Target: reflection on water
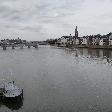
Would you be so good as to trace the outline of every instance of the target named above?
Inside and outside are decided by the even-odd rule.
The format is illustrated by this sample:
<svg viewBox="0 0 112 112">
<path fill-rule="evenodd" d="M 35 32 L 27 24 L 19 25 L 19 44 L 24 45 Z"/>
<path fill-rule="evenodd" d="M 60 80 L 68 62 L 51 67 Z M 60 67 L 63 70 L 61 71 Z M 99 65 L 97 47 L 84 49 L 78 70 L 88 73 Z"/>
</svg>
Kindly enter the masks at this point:
<svg viewBox="0 0 112 112">
<path fill-rule="evenodd" d="M 0 108 L 3 104 L 4 105 L 9 108 L 9 109 L 13 111 L 14 110 L 19 110 L 23 105 L 23 100 L 22 99 L 17 101 L 16 100 L 14 101 L 3 101 L 1 97 L 0 100 Z"/>
<path fill-rule="evenodd" d="M 88 56 L 90 56 L 90 58 L 95 58 L 93 57 L 102 58 L 110 58 L 111 60 L 112 56 L 112 51 L 110 50 L 94 49 L 78 49 L 81 55 Z"/>
<path fill-rule="evenodd" d="M 23 101 L 20 101 L 16 102 L 7 102 L 3 103 L 5 106 L 12 110 L 19 110 L 23 105 Z"/>
<path fill-rule="evenodd" d="M 87 58 L 92 59 L 90 60 L 94 60 L 94 59 L 98 61 L 100 58 L 100 61 L 104 61 L 104 60 L 109 63 L 112 63 L 112 50 L 100 49 L 90 49 L 81 48 L 77 49 L 66 49 L 66 53 L 67 51 L 70 55 L 70 53 L 74 54 L 75 57 L 81 56 Z"/>
</svg>

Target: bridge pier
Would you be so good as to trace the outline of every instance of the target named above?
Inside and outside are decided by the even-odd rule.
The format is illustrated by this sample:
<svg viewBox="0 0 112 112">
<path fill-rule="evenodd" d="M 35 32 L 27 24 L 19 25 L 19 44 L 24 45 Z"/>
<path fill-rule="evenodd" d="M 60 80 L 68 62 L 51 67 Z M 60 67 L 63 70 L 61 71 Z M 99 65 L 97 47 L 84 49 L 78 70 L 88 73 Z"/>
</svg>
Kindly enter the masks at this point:
<svg viewBox="0 0 112 112">
<path fill-rule="evenodd" d="M 38 46 L 37 42 L 34 42 L 33 45 L 33 47 L 38 48 Z"/>
<path fill-rule="evenodd" d="M 12 49 L 15 49 L 14 45 L 12 45 Z"/>
<path fill-rule="evenodd" d="M 29 46 L 28 44 L 28 48 L 31 48 L 30 44 Z"/>
<path fill-rule="evenodd" d="M 23 49 L 23 46 L 25 45 L 21 44 L 20 47 L 20 49 Z"/>
<path fill-rule="evenodd" d="M 7 47 L 4 45 L 3 46 L 3 50 L 6 50 Z"/>
<path fill-rule="evenodd" d="M 38 48 L 38 45 L 33 46 L 36 48 Z"/>
<path fill-rule="evenodd" d="M 34 48 L 38 48 L 38 45 L 33 45 Z"/>
</svg>

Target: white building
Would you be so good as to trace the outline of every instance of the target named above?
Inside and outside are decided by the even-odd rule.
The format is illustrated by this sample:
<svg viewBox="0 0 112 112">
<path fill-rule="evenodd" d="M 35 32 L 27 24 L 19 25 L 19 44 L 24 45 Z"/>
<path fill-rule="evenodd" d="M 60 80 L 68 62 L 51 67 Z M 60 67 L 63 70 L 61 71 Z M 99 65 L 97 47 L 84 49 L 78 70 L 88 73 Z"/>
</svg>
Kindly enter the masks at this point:
<svg viewBox="0 0 112 112">
<path fill-rule="evenodd" d="M 82 40 L 82 45 L 87 45 L 88 43 L 88 41 L 86 37 L 83 37 Z"/>
<path fill-rule="evenodd" d="M 103 38 L 101 38 L 99 44 L 99 45 L 103 46 L 104 45 L 103 40 Z"/>
<path fill-rule="evenodd" d="M 92 45 L 101 45 L 99 44 L 103 45 L 103 40 L 99 40 L 101 39 L 97 37 L 93 38 L 92 39 Z M 101 41 L 101 42 L 100 43 L 100 41 Z"/>
<path fill-rule="evenodd" d="M 67 44 L 70 37 L 71 36 L 61 36 L 63 37 L 59 38 L 57 43 L 59 44 L 66 45 Z"/>
<path fill-rule="evenodd" d="M 112 33 L 109 37 L 109 45 L 112 45 Z"/>
<path fill-rule="evenodd" d="M 108 43 L 108 37 L 106 36 L 104 36 L 100 38 L 100 42 L 99 45 L 103 46 L 104 45 L 108 45 L 109 41 Z"/>
<path fill-rule="evenodd" d="M 96 45 L 96 38 L 92 38 L 92 45 Z"/>
</svg>

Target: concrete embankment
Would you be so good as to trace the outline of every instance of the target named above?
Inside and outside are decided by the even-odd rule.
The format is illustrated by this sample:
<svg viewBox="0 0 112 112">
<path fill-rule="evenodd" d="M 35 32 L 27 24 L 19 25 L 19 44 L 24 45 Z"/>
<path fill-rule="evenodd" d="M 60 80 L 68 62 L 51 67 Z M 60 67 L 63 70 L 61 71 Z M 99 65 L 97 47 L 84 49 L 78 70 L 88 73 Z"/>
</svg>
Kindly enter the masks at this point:
<svg viewBox="0 0 112 112">
<path fill-rule="evenodd" d="M 80 48 L 85 48 L 98 49 L 112 49 L 112 46 L 100 46 L 98 45 L 94 46 L 92 45 L 88 46 L 84 46 L 81 45 L 77 46 L 73 46 L 71 47 Z"/>
<path fill-rule="evenodd" d="M 112 46 L 108 46 L 106 45 L 102 46 L 96 45 L 88 45 L 90 46 L 82 45 L 69 45 L 65 46 L 59 46 L 57 47 L 62 47 L 75 48 L 85 48 L 98 49 L 112 49 Z"/>
</svg>

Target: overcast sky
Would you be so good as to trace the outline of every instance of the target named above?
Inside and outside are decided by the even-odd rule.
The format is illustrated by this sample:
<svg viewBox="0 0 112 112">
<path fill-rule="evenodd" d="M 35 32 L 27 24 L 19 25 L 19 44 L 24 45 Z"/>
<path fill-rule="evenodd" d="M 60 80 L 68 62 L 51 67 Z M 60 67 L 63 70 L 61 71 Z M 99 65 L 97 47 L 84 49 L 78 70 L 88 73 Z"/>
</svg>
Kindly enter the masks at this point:
<svg viewBox="0 0 112 112">
<path fill-rule="evenodd" d="M 79 34 L 80 36 L 99 33 L 104 34 L 108 33 L 112 31 L 112 0 L 0 0 L 0 37 L 3 38 L 15 38 L 19 36 L 21 38 L 29 40 L 44 40 L 48 38 L 58 38 L 62 36 L 63 35 L 68 35 L 70 34 L 74 35 L 74 30 L 76 25 L 78 26 Z"/>
</svg>

